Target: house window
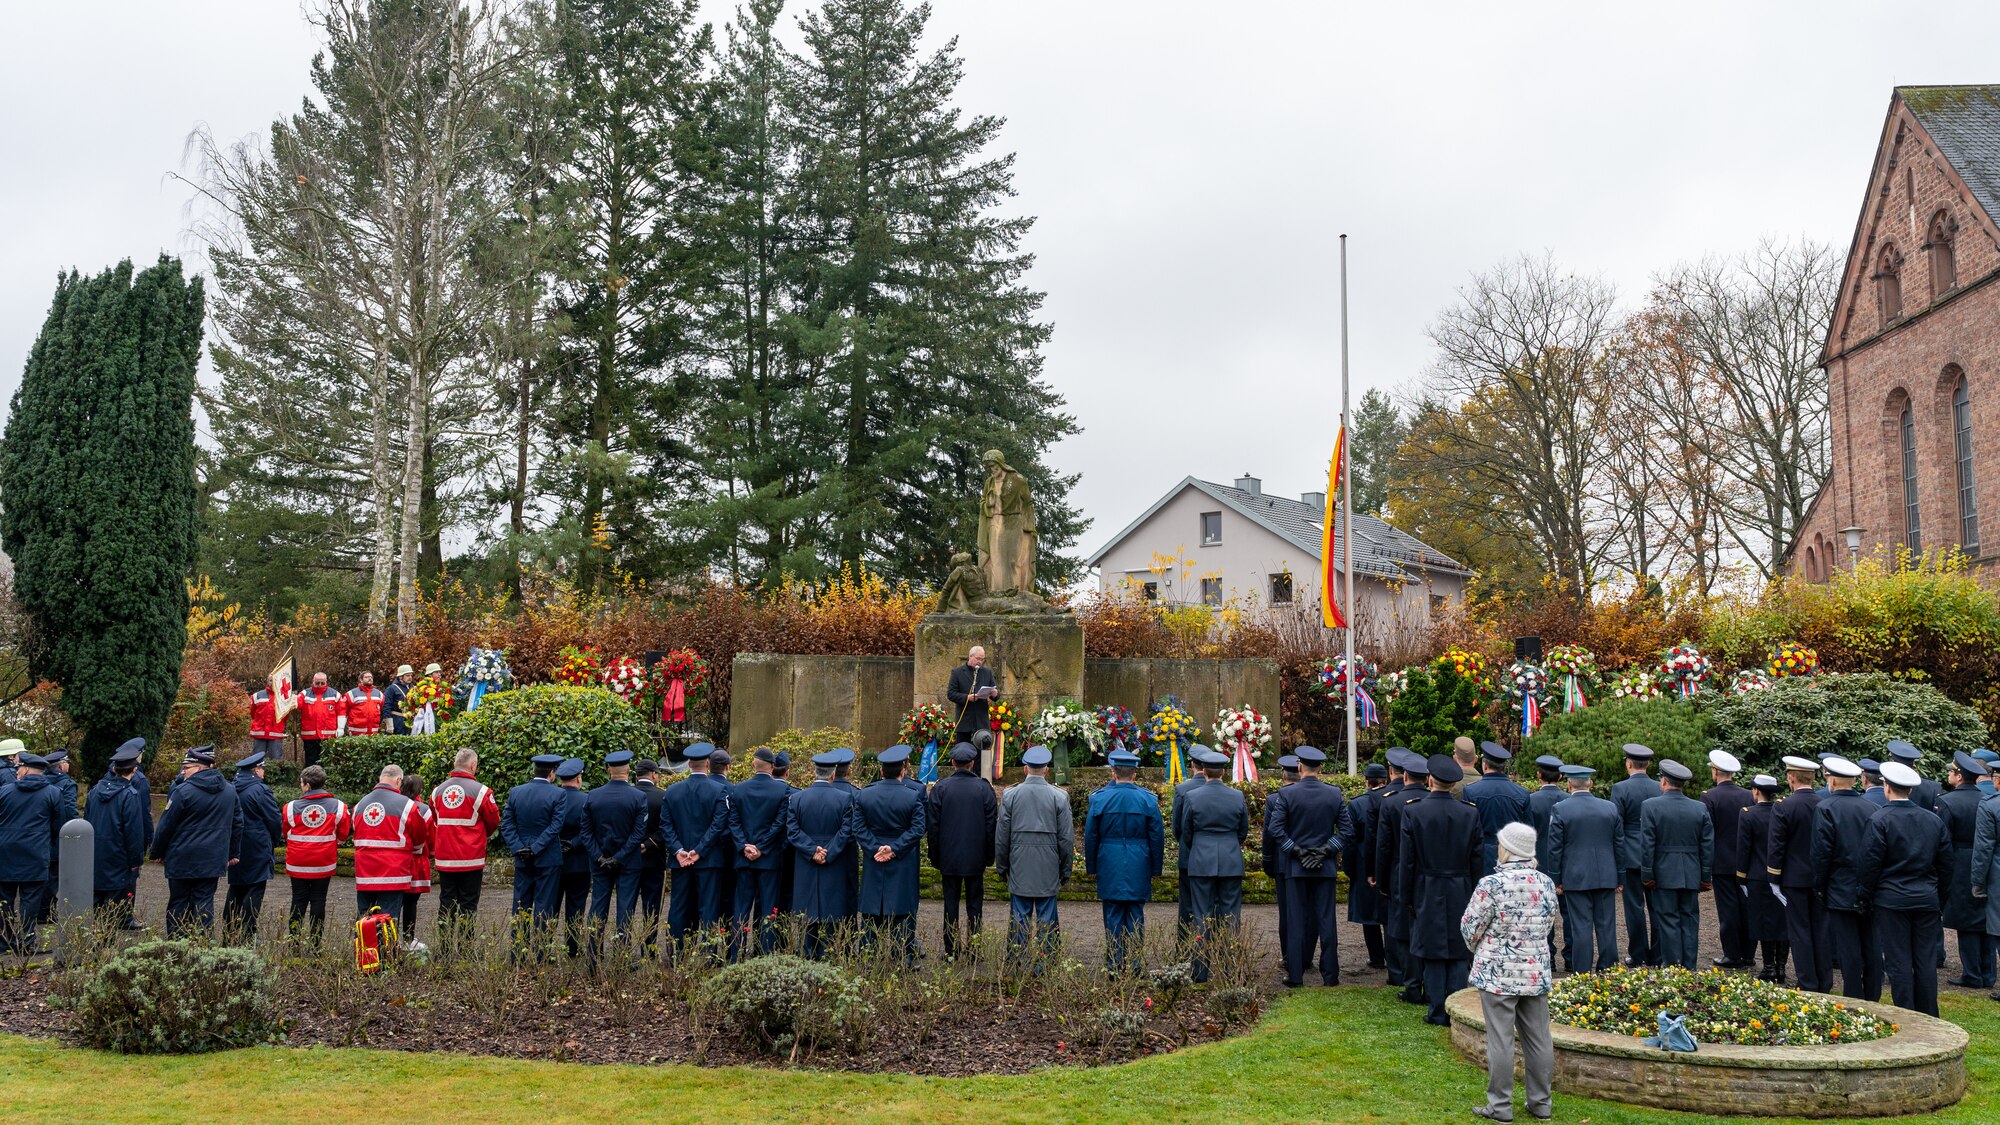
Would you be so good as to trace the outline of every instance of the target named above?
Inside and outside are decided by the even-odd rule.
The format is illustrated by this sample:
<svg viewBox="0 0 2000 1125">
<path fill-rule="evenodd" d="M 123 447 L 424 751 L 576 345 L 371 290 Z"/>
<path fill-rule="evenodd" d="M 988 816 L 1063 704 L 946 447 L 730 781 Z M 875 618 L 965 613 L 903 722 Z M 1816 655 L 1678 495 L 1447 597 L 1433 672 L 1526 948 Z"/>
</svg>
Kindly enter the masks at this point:
<svg viewBox="0 0 2000 1125">
<path fill-rule="evenodd" d="M 1973 473 L 1972 426 L 1967 381 L 1961 372 L 1953 394 L 1953 411 L 1961 546 L 1970 555 L 1978 555 L 1979 534 Z"/>
<path fill-rule="evenodd" d="M 1143 584 L 1143 595 L 1146 601 L 1157 601 L 1159 597 L 1159 585 L 1157 581 L 1148 581 Z"/>
<path fill-rule="evenodd" d="M 1270 605 L 1290 605 L 1293 600 L 1293 583 L 1292 574 L 1288 573 L 1276 573 L 1269 576 Z"/>
<path fill-rule="evenodd" d="M 1885 247 L 1879 262 L 1876 278 L 1878 293 L 1878 303 L 1882 324 L 1886 326 L 1902 316 L 1903 309 L 1899 270 L 1901 261 L 1893 246 Z"/>
<path fill-rule="evenodd" d="M 1218 578 L 1202 578 L 1201 583 L 1201 597 L 1204 604 L 1212 606 L 1220 606 L 1222 602 L 1222 581 Z"/>
<path fill-rule="evenodd" d="M 1932 285 L 1933 299 L 1944 294 L 1956 286 L 1954 247 L 1956 224 L 1947 211 L 1941 210 L 1933 217 L 1929 227 L 1925 247 L 1928 253 Z"/>
<path fill-rule="evenodd" d="M 1207 512 L 1200 515 L 1201 544 L 1206 545 L 1220 544 L 1222 537 L 1222 524 L 1220 512 Z"/>
<path fill-rule="evenodd" d="M 1906 528 L 1905 542 L 1911 552 L 1917 554 L 1922 552 L 1920 514 L 1917 475 L 1917 458 L 1912 404 L 1905 402 L 1901 411 L 1900 422 L 1902 460 L 1902 474 Z"/>
<path fill-rule="evenodd" d="M 1431 617 L 1435 619 L 1443 616 L 1448 608 L 1448 599 L 1445 595 L 1431 594 L 1429 598 L 1429 606 Z"/>
</svg>

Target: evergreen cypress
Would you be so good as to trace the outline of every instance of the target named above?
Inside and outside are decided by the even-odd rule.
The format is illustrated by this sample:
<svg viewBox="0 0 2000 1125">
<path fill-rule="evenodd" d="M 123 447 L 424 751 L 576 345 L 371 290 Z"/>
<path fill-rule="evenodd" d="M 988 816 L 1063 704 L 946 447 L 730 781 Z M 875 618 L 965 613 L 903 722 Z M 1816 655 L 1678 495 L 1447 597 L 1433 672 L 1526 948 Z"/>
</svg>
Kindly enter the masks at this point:
<svg viewBox="0 0 2000 1125">
<path fill-rule="evenodd" d="M 0 447 L 0 543 L 14 560 L 16 597 L 34 622 L 27 653 L 32 674 L 61 684 L 63 708 L 85 732 L 80 773 L 93 779 L 103 772 L 112 748 L 136 735 L 157 743 L 177 691 L 188 607 L 187 581 L 197 550 L 197 499 L 192 405 L 203 325 L 203 288 L 200 279 L 184 279 L 179 260 L 165 257 L 135 276 L 130 260 L 91 279 L 72 272 L 59 278 L 48 319 L 29 356 Z"/>
</svg>

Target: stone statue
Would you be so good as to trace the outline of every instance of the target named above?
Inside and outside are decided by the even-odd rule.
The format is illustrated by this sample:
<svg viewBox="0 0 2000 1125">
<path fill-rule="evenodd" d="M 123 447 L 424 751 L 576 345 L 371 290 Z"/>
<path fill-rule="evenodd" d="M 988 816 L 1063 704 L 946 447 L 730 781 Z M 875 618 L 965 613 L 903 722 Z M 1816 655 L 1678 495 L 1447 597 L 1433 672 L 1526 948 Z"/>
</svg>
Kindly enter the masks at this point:
<svg viewBox="0 0 2000 1125">
<path fill-rule="evenodd" d="M 1031 592 L 1002 595 L 989 594 L 985 575 L 969 553 L 959 552 L 952 556 L 952 571 L 939 591 L 939 612 L 992 615 L 1046 612 L 1049 607 L 1045 601 Z"/>
<path fill-rule="evenodd" d="M 1008 466 L 999 450 L 987 450 L 982 457 L 987 473 L 982 493 L 976 545 L 978 562 L 990 593 L 1002 596 L 1034 594 L 1038 537 L 1035 512 L 1027 481 L 1022 475 Z"/>
</svg>

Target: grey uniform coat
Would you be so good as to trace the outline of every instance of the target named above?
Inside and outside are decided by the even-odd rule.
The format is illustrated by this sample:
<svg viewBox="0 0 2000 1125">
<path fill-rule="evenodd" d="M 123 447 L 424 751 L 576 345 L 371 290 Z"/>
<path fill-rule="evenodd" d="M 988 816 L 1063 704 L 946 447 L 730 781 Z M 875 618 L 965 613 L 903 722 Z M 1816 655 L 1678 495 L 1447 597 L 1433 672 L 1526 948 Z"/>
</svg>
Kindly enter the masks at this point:
<svg viewBox="0 0 2000 1125">
<path fill-rule="evenodd" d="M 1614 890 L 1622 884 L 1623 819 L 1612 802 L 1585 791 L 1573 793 L 1553 807 L 1550 816 L 1550 868 L 1543 872 L 1566 891 Z"/>
<path fill-rule="evenodd" d="M 1622 818 L 1624 831 L 1623 842 L 1619 855 L 1620 866 L 1625 870 L 1641 869 L 1641 811 L 1646 801 L 1661 794 L 1661 786 L 1657 780 L 1644 774 L 1633 774 L 1611 786 L 1611 800 Z"/>
<path fill-rule="evenodd" d="M 1974 844 L 1971 856 L 1968 887 L 1984 892 L 1985 930 L 1988 934 L 2000 934 L 2000 796 L 1984 798 L 1978 809 L 1975 822 Z"/>
<path fill-rule="evenodd" d="M 1187 874 L 1194 878 L 1239 877 L 1245 874 L 1242 846 L 1250 830 L 1247 803 L 1244 794 L 1217 778 L 1184 794 L 1176 809 L 1175 834 L 1180 844 Z"/>
<path fill-rule="evenodd" d="M 1054 898 L 1071 871 L 1075 847 L 1075 833 L 1067 792 L 1032 774 L 1021 783 L 1009 788 L 999 801 L 995 841 L 995 870 L 1006 882 L 1010 895 L 1025 898 Z"/>
<path fill-rule="evenodd" d="M 1669 790 L 1643 804 L 1641 815 L 1640 867 L 1642 878 L 1662 890 L 1697 890 L 1710 881 L 1714 856 L 1714 828 L 1707 807 L 1678 790 Z"/>
</svg>

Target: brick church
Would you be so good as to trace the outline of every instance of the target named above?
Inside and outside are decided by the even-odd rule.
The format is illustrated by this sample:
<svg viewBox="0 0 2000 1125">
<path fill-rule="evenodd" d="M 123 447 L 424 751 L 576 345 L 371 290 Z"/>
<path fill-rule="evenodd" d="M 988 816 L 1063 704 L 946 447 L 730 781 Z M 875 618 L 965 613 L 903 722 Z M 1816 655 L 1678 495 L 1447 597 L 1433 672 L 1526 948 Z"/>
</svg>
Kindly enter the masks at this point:
<svg viewBox="0 0 2000 1125">
<path fill-rule="evenodd" d="M 1861 555 L 1905 545 L 1917 552 L 1957 547 L 1981 563 L 2000 556 L 2000 313 L 2000 86 L 1897 87 L 1890 104 L 1821 360 L 1829 375 L 1831 470 L 1787 558 L 1788 573 L 1819 582 L 1848 561 L 1848 532 L 1858 528 Z"/>
</svg>

